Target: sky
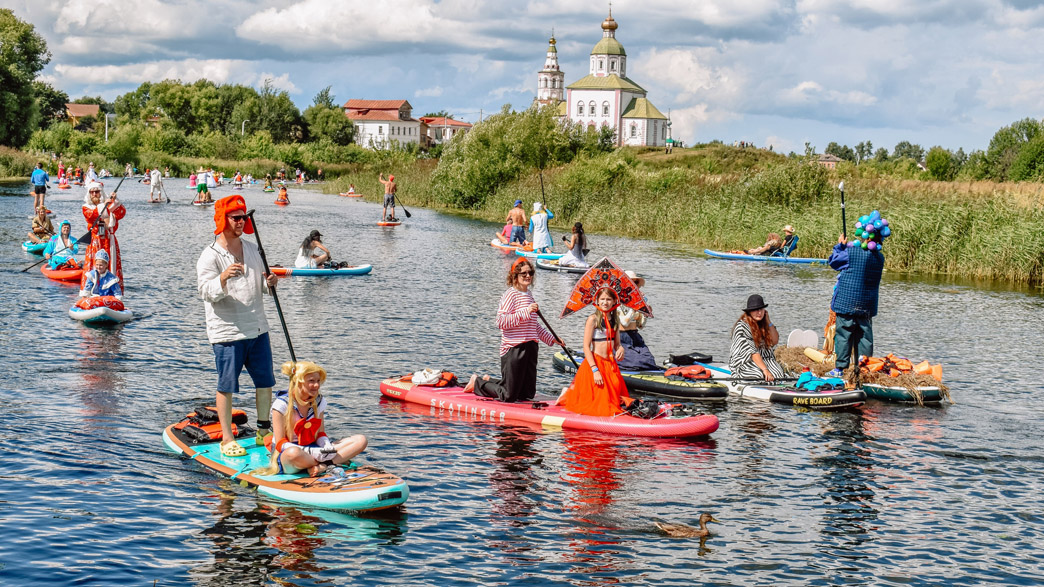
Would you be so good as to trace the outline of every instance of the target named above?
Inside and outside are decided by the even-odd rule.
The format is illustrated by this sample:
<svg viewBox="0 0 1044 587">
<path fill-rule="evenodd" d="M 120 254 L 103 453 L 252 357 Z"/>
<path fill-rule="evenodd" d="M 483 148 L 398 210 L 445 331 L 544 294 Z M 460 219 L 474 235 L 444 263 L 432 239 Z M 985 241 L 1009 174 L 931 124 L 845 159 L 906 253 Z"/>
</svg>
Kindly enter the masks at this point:
<svg viewBox="0 0 1044 587">
<path fill-rule="evenodd" d="M 891 150 L 899 141 L 964 150 L 985 149 L 996 130 L 1024 117 L 1044 117 L 1044 0 L 614 0 L 611 11 L 619 26 L 615 34 L 628 54 L 628 77 L 646 89 L 651 102 L 672 118 L 674 138 L 687 142 L 744 141 L 783 152 L 802 152 L 807 141 L 820 152 L 832 141 L 853 146 L 866 140 Z M 339 104 L 351 99 L 408 99 L 416 116 L 442 109 L 469 123 L 508 104 L 519 110 L 532 103 L 552 28 L 567 86 L 587 74 L 590 50 L 600 38 L 609 3 L 574 0 L 134 0 L 0 0 L 46 39 L 53 58 L 41 78 L 75 98 L 89 94 L 111 100 L 147 81 L 208 79 L 218 83 L 240 83 L 258 87 L 268 78 L 303 110 L 328 85 Z"/>
</svg>

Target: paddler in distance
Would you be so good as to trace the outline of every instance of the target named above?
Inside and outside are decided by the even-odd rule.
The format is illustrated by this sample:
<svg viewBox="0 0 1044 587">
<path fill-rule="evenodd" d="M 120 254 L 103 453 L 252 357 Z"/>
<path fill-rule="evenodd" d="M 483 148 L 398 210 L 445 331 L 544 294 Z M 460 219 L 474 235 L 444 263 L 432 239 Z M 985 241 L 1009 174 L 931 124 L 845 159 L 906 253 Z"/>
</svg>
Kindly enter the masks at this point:
<svg viewBox="0 0 1044 587">
<path fill-rule="evenodd" d="M 507 215 L 505 222 L 512 225 L 512 231 L 509 240 L 509 244 L 525 245 L 526 241 L 525 236 L 525 226 L 527 221 L 526 216 L 522 208 L 522 200 L 515 200 L 514 206 Z"/>
</svg>

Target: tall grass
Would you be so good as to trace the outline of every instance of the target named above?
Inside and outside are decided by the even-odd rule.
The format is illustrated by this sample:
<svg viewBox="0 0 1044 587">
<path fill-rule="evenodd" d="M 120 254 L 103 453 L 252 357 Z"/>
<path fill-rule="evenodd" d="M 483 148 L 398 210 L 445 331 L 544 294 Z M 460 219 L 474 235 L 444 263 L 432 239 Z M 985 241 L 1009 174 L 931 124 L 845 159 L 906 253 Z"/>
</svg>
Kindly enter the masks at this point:
<svg viewBox="0 0 1044 587">
<path fill-rule="evenodd" d="M 0 146 L 0 177 L 28 177 L 32 172 L 38 162 L 46 162 L 45 160 L 36 158 L 19 150 L 4 146 Z"/>
</svg>

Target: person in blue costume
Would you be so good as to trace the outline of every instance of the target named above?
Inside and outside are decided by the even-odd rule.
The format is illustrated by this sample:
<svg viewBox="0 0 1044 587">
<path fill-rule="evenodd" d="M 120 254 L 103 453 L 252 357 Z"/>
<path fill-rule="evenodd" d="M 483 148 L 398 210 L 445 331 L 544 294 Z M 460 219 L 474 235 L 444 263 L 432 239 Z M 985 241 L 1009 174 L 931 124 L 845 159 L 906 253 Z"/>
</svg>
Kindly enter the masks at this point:
<svg viewBox="0 0 1044 587">
<path fill-rule="evenodd" d="M 850 243 L 846 242 L 845 235 L 841 234 L 827 263 L 839 273 L 831 302 L 831 309 L 836 315 L 836 328 L 834 340 L 835 368 L 827 376 L 839 376 L 851 366 L 853 350 L 866 357 L 873 356 L 873 341 L 872 318 L 877 315 L 879 288 L 885 260 L 881 250 L 881 241 L 892 233 L 887 221 L 876 210 L 869 215 L 861 217 L 856 224 L 855 240 Z"/>
<path fill-rule="evenodd" d="M 554 218 L 553 212 L 544 208 L 541 202 L 535 202 L 533 205 L 533 213 L 530 219 L 529 228 L 532 238 L 533 251 L 539 253 L 546 252 L 550 252 L 553 246 L 553 242 L 548 227 L 548 221 Z"/>
<path fill-rule="evenodd" d="M 44 249 L 44 258 L 48 260 L 49 265 L 52 270 L 55 270 L 69 262 L 78 251 L 78 241 L 71 238 L 71 223 L 67 220 L 63 220 L 60 224 L 59 233 L 50 239 Z"/>
<path fill-rule="evenodd" d="M 93 269 L 85 273 L 83 288 L 80 292 L 80 297 L 109 296 L 122 300 L 122 292 L 120 288 L 118 276 L 108 271 L 109 257 L 104 249 L 100 249 L 95 253 Z"/>
</svg>

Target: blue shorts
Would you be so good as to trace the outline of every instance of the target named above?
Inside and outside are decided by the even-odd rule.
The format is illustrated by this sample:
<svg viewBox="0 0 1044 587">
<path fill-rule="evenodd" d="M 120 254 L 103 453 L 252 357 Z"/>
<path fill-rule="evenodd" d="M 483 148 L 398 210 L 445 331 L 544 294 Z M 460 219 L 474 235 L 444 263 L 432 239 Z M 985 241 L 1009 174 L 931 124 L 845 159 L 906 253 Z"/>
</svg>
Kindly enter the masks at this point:
<svg viewBox="0 0 1044 587">
<path fill-rule="evenodd" d="M 525 242 L 525 228 L 521 226 L 513 226 L 509 242 L 521 243 Z"/>
<path fill-rule="evenodd" d="M 217 392 L 222 393 L 237 393 L 239 389 L 239 376 L 245 366 L 256 388 L 271 388 L 276 384 L 272 365 L 273 361 L 270 345 L 269 334 L 266 332 L 255 338 L 224 343 L 212 344 L 219 378 Z"/>
</svg>

